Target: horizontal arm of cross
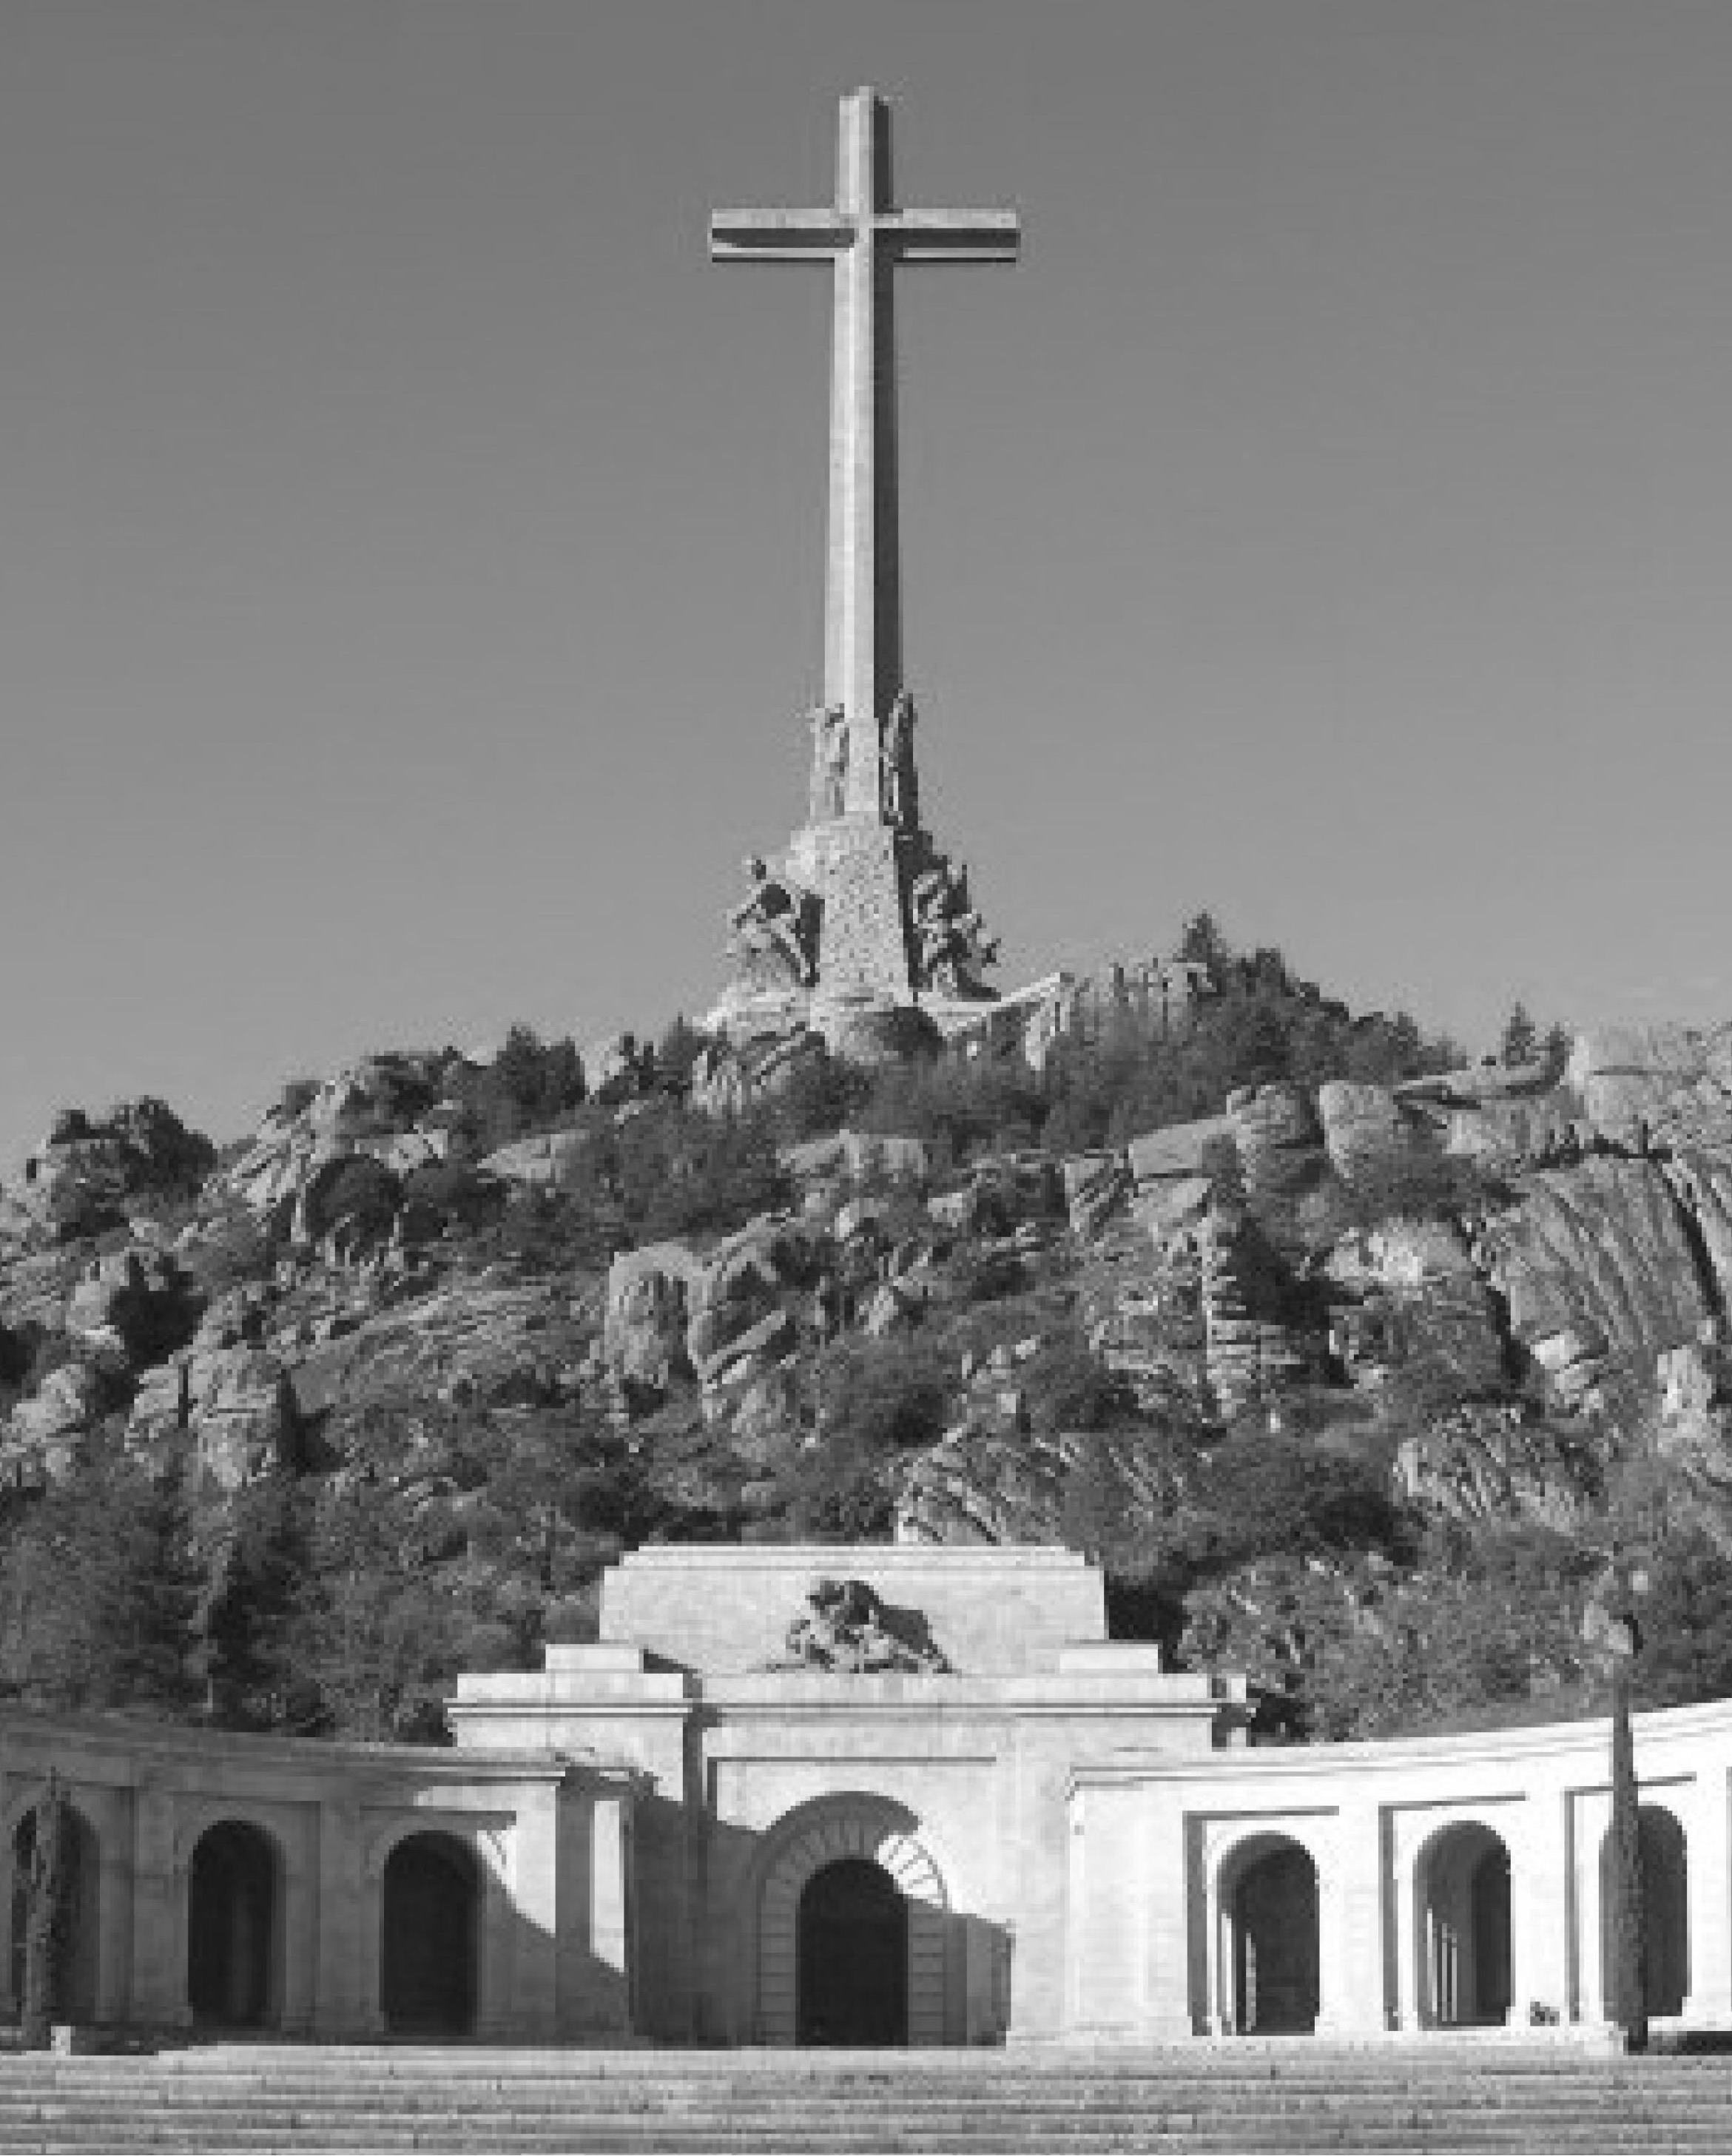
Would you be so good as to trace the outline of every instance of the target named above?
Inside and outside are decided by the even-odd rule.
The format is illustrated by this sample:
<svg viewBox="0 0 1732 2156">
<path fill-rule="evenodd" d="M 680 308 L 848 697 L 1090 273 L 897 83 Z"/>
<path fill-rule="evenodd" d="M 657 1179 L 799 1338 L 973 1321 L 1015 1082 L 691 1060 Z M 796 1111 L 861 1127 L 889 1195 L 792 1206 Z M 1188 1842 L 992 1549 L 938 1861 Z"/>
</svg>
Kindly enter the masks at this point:
<svg viewBox="0 0 1732 2156">
<path fill-rule="evenodd" d="M 710 221 L 710 250 L 712 260 L 804 260 L 831 258 L 851 247 L 863 228 L 902 262 L 1005 262 L 1016 259 L 1021 233 L 1015 211 L 895 210 L 863 218 L 829 208 L 804 209 L 763 208 L 716 212 Z"/>
<path fill-rule="evenodd" d="M 855 235 L 853 222 L 833 209 L 770 209 L 717 211 L 711 218 L 710 248 L 712 259 L 773 260 L 828 259 L 851 246 Z"/>
<path fill-rule="evenodd" d="M 901 210 L 874 219 L 881 235 L 891 242 L 898 261 L 912 263 L 942 261 L 983 263 L 1015 261 L 1020 247 L 1020 228 L 1016 212 L 1007 210 L 955 211 L 945 210 Z"/>
</svg>

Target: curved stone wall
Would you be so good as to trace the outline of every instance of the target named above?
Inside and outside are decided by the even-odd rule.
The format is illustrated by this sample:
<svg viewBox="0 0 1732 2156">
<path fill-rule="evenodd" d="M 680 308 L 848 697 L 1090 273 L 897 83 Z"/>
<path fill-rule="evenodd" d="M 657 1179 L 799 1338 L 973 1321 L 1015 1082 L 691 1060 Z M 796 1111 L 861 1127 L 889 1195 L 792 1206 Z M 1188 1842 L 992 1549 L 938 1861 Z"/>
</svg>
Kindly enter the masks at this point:
<svg viewBox="0 0 1732 2156">
<path fill-rule="evenodd" d="M 393 1851 L 409 1843 L 457 1847 L 470 1867 L 466 2034 L 543 2041 L 592 2031 L 624 2034 L 630 2027 L 630 1968 L 617 1882 L 634 1795 L 633 1783 L 538 1754 L 465 1755 L 421 1748 L 336 1744 L 223 1734 L 112 1717 L 59 1717 L 15 1711 L 0 1717 L 0 1907 L 9 1928 L 0 1963 L 0 2020 L 17 2015 L 20 1840 L 53 1769 L 76 1812 L 82 1851 L 73 1917 L 75 2018 L 173 2035 L 194 2028 L 196 2004 L 213 2031 L 263 2029 L 287 2037 L 388 2035 L 382 1974 L 393 1943 L 387 1872 Z M 218 1829 L 233 1845 L 269 1851 L 244 1892 L 199 1866 Z M 590 1849 L 614 1851 L 614 1889 L 588 1893 Z M 573 1895 L 582 1878 L 582 1922 L 561 1917 L 561 1865 Z"/>
<path fill-rule="evenodd" d="M 1092 1645 L 1051 1677 L 762 1676 L 714 1681 L 626 1669 L 614 1647 L 568 1699 L 550 1677 L 525 1677 L 455 1752 L 248 1738 L 105 1718 L 0 1717 L 0 1901 L 16 1933 L 18 1840 L 52 1767 L 79 1815 L 75 2014 L 115 2025 L 184 2032 L 194 2012 L 289 2036 L 388 2034 L 392 1852 L 409 1845 L 461 1851 L 474 1901 L 442 1920 L 471 1955 L 462 2034 L 524 2041 L 794 2042 L 800 1901 L 808 1881 L 839 1859 L 878 1865 L 908 1908 L 907 2041 L 1159 2042 L 1298 2029 L 1358 2038 L 1474 2028 L 1575 2035 L 1604 2025 L 1610 1738 L 1603 1720 L 1388 1743 L 1246 1750 L 1233 1686 L 1146 1674 L 1146 1650 Z M 1732 2029 L 1732 1702 L 1637 1717 L 1635 1738 L 1649 1891 L 1650 2008 L 1663 2026 Z M 16 2012 L 14 1958 L 0 1953 L 0 2015 Z M 229 1911 L 219 1853 L 246 1888 Z"/>
<path fill-rule="evenodd" d="M 1070 1966 L 1072 2031 L 1128 2036 L 1227 2035 L 1244 2027 L 1244 1927 L 1234 1884 L 1241 1851 L 1278 1840 L 1303 1847 L 1317 1867 L 1315 1951 L 1318 2031 L 1363 2035 L 1476 2025 L 1568 2030 L 1601 2025 L 1606 2016 L 1605 1845 L 1611 1818 L 1608 1723 L 1593 1721 L 1399 1742 L 1222 1753 L 1200 1759 L 1079 1763 L 1066 1788 L 1075 1861 Z M 1688 2027 L 1732 2027 L 1732 1702 L 1637 1716 L 1634 1737 L 1649 1879 L 1650 1995 L 1657 2018 Z"/>
</svg>

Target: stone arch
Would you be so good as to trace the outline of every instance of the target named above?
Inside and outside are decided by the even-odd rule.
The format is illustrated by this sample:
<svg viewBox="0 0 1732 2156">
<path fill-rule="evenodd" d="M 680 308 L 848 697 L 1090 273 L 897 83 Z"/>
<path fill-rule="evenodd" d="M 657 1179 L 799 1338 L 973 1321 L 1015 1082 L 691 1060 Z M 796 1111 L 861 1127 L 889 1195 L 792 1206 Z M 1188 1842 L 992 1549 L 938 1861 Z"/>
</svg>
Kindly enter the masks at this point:
<svg viewBox="0 0 1732 2156">
<path fill-rule="evenodd" d="M 1688 1851 L 1686 1830 L 1669 1806 L 1642 1801 L 1638 1814 L 1643 1890 L 1643 1938 L 1646 1976 L 1645 2012 L 1662 2019 L 1682 2015 L 1690 1989 Z M 1609 1826 L 1601 1840 L 1600 1856 L 1601 1998 L 1609 2002 L 1613 1993 L 1614 1851 L 1612 1832 Z"/>
<path fill-rule="evenodd" d="M 373 1830 L 362 1842 L 362 1867 L 364 1878 L 373 1885 L 381 1881 L 392 1854 L 403 1841 L 422 1834 L 438 1833 L 464 1845 L 479 1866 L 478 1876 L 503 1880 L 507 1875 L 509 1823 L 501 1823 L 496 1815 L 470 1815 L 454 1810 L 432 1813 L 424 1811 L 395 1817 Z"/>
<path fill-rule="evenodd" d="M 69 1948 L 64 1970 L 62 2018 L 76 2023 L 97 2020 L 100 1992 L 101 1845 L 95 1828 L 75 1801 L 68 1799 L 69 1875 L 67 1907 Z M 34 1837 L 36 1805 L 42 1793 L 39 1788 L 15 1805 L 7 1822 L 12 1866 L 9 1954 L 13 1999 L 22 2011 L 28 1902 L 27 1879 Z"/>
<path fill-rule="evenodd" d="M 394 1835 L 383 1857 L 379 1903 L 379 2010 L 388 2032 L 450 2037 L 473 2034 L 480 2008 L 483 1883 L 482 1861 L 471 1840 L 440 1830 L 409 1830 Z"/>
<path fill-rule="evenodd" d="M 1503 2025 L 1508 2020 L 1514 1994 L 1511 1854 L 1503 1836 L 1481 1820 L 1460 1818 L 1439 1827 L 1421 1847 L 1413 1866 L 1417 1991 L 1421 2023 L 1431 2027 Z"/>
<path fill-rule="evenodd" d="M 913 1814 L 891 1800 L 861 1793 L 825 1798 L 789 1816 L 773 1835 L 757 1884 L 757 2040 L 768 2046 L 793 2046 L 799 2038 L 799 1907 L 807 1887 L 820 1871 L 851 1859 L 875 1865 L 888 1876 L 907 1907 L 907 2027 L 910 2046 L 942 2045 L 948 2035 L 948 1916 L 952 1905 L 943 1872 Z"/>
<path fill-rule="evenodd" d="M 207 1823 L 191 1850 L 186 1869 L 187 1999 L 195 2024 L 230 2029 L 261 2029 L 278 2025 L 282 2010 L 285 1865 L 277 1838 L 251 1819 L 224 1815 Z"/>
<path fill-rule="evenodd" d="M 1241 2035 L 1311 2033 L 1320 2011 L 1321 1968 L 1318 1861 L 1304 1839 L 1284 1829 L 1266 1828 L 1239 1836 L 1221 1853 L 1216 1871 L 1215 1899 L 1221 1933 L 1217 1950 L 1218 2025 Z"/>
</svg>

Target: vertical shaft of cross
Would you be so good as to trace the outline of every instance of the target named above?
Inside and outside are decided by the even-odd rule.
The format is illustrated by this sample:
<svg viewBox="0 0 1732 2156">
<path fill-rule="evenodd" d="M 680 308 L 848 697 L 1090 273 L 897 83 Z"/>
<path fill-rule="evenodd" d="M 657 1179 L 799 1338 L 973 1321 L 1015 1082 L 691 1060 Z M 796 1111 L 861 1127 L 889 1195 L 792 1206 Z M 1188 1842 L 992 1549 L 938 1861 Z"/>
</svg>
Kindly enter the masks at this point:
<svg viewBox="0 0 1732 2156">
<path fill-rule="evenodd" d="M 862 89 L 840 100 L 836 208 L 853 227 L 853 244 L 838 256 L 835 279 L 828 521 L 825 702 L 847 713 L 850 741 L 845 801 L 850 814 L 875 816 L 879 813 L 878 727 L 902 683 L 900 558 L 897 501 L 892 259 L 873 221 L 891 209 L 890 114 L 887 105 L 871 90 Z"/>
<path fill-rule="evenodd" d="M 861 89 L 841 99 L 835 205 L 822 209 L 773 208 L 719 212 L 712 216 L 711 250 L 716 259 L 829 261 L 834 275 L 824 702 L 845 714 L 848 756 L 842 805 L 848 817 L 884 820 L 879 767 L 881 727 L 903 684 L 892 281 L 896 266 L 924 262 L 975 263 L 1014 261 L 1020 236 L 1015 213 L 1000 210 L 904 210 L 892 203 L 889 106 L 871 89 Z"/>
</svg>

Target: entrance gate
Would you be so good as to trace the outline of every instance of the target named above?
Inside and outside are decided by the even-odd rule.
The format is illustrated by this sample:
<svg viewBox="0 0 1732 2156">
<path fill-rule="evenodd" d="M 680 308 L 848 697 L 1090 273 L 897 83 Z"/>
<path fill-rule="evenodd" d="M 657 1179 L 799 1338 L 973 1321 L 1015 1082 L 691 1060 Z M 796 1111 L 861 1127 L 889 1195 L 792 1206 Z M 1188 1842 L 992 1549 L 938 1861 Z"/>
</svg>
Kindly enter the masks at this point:
<svg viewBox="0 0 1732 2156">
<path fill-rule="evenodd" d="M 882 1970 L 892 1952 L 891 1928 L 899 1928 L 903 1989 L 896 2005 L 892 1976 L 857 1982 L 878 1999 L 871 2026 L 892 2032 L 858 2040 L 928 2046 L 962 2040 L 961 1965 L 951 1946 L 957 1928 L 944 1884 L 913 1815 L 899 1804 L 861 1792 L 828 1797 L 787 1816 L 773 1836 L 755 1887 L 757 1984 L 753 2041 L 773 2046 L 841 2039 L 810 2034 L 815 2015 L 826 2030 L 842 2024 L 856 2027 L 865 2006 L 843 1992 L 843 1978 L 818 1973 L 840 1941 Z M 951 2005 L 952 1978 L 959 1979 L 957 2006 Z"/>
<path fill-rule="evenodd" d="M 236 2029 L 265 2027 L 275 2017 L 278 1864 L 270 1842 L 260 1830 L 244 1822 L 230 1820 L 214 1825 L 202 1835 L 193 1853 L 189 1875 L 188 1940 L 188 1999 L 196 2024 Z"/>
<path fill-rule="evenodd" d="M 800 1897 L 798 1932 L 799 2041 L 802 2046 L 893 2046 L 907 2043 L 907 1904 L 887 1872 L 875 1861 L 851 1858 L 831 1863 L 812 1876 Z"/>
</svg>

